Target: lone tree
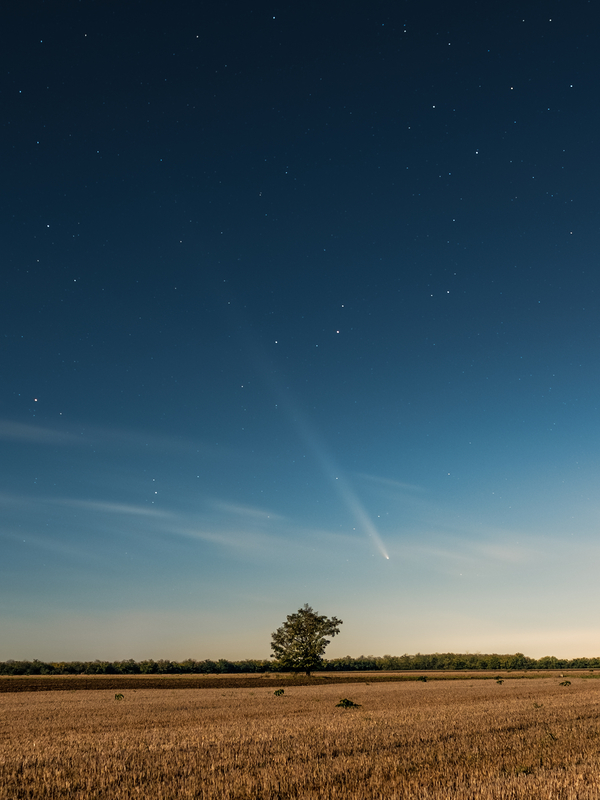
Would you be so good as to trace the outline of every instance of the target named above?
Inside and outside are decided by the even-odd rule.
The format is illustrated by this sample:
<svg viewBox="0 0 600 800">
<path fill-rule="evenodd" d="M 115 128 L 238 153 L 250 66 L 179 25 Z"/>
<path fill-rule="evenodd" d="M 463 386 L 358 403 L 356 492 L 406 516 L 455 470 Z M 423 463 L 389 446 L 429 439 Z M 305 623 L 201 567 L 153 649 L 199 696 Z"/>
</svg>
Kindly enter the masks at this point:
<svg viewBox="0 0 600 800">
<path fill-rule="evenodd" d="M 326 647 L 331 641 L 324 637 L 333 637 L 339 633 L 339 626 L 344 623 L 335 617 L 329 618 L 318 614 L 306 603 L 298 612 L 287 616 L 287 621 L 272 634 L 271 648 L 274 652 L 271 657 L 277 659 L 278 665 L 282 668 L 297 672 L 304 671 L 308 677 L 311 672 L 323 667 L 323 656 Z"/>
</svg>

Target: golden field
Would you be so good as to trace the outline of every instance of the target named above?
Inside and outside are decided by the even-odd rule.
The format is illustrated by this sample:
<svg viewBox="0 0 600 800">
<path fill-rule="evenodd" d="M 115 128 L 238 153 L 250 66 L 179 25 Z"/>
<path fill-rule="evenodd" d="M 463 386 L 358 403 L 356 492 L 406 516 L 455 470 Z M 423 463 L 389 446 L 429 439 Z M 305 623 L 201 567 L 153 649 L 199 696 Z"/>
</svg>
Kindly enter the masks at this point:
<svg viewBox="0 0 600 800">
<path fill-rule="evenodd" d="M 450 798 L 458 800 L 597 800 L 600 796 L 600 682 L 594 677 L 570 677 L 571 686 L 559 686 L 561 678 L 555 675 L 539 679 L 473 680 L 288 686 L 280 698 L 257 680 L 255 688 L 155 689 L 123 689 L 123 699 L 115 699 L 115 690 L 18 692 L 0 694 L 0 800 L 116 799 L 283 800 L 287 798 L 344 798 L 348 800 L 420 798 Z M 353 710 L 335 707 L 343 697 L 361 705 Z"/>
</svg>

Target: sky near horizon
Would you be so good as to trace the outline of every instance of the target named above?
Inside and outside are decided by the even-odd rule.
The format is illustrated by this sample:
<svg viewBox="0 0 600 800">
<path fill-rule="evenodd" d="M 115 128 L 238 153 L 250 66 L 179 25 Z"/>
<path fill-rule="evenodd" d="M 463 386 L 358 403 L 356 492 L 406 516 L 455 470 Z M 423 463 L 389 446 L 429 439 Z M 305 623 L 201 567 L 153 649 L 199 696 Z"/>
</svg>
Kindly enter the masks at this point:
<svg viewBox="0 0 600 800">
<path fill-rule="evenodd" d="M 137 2 L 66 1 L 60 4 L 32 3 L 3 12 L 2 143 L 0 342 L 0 659 L 269 658 L 271 632 L 305 603 L 344 622 L 326 655 L 480 651 L 568 657 L 599 655 L 598 576 L 600 564 L 600 317 L 598 132 L 600 128 L 598 14 L 591 2 L 339 2 L 202 4 Z"/>
</svg>

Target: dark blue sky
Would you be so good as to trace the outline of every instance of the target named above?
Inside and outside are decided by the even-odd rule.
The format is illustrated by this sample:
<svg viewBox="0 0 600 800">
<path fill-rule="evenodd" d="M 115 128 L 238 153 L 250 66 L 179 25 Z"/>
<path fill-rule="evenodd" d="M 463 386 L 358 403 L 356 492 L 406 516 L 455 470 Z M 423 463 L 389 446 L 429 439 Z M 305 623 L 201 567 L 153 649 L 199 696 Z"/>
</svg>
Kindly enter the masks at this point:
<svg viewBox="0 0 600 800">
<path fill-rule="evenodd" d="M 463 3 L 416 2 L 207 4 L 69 1 L 26 4 L 5 12 L 2 35 L 1 341 L 0 658 L 267 657 L 271 631 L 305 602 L 345 623 L 329 654 L 468 650 L 593 655 L 600 649 L 595 607 L 598 555 L 600 277 L 598 273 L 599 216 L 597 11 L 591 2 Z"/>
</svg>

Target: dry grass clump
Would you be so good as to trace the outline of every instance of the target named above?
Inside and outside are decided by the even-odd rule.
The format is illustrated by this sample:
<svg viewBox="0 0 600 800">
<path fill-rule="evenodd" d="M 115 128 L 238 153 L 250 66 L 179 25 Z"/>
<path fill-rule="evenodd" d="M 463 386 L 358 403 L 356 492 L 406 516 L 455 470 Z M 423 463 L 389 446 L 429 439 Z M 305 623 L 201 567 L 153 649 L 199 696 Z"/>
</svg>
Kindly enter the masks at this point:
<svg viewBox="0 0 600 800">
<path fill-rule="evenodd" d="M 287 688 L 283 696 L 275 697 L 272 688 L 183 690 L 123 690 L 123 700 L 115 700 L 115 691 L 21 693 L 0 695 L 0 800 L 72 800 L 111 799 L 284 800 L 288 798 L 363 800 L 445 799 L 464 800 L 598 800 L 600 796 L 600 684 L 594 680 L 574 679 L 570 687 L 561 687 L 556 680 L 493 682 L 489 681 L 365 684 Z M 361 707 L 335 707 L 344 696 Z"/>
</svg>

